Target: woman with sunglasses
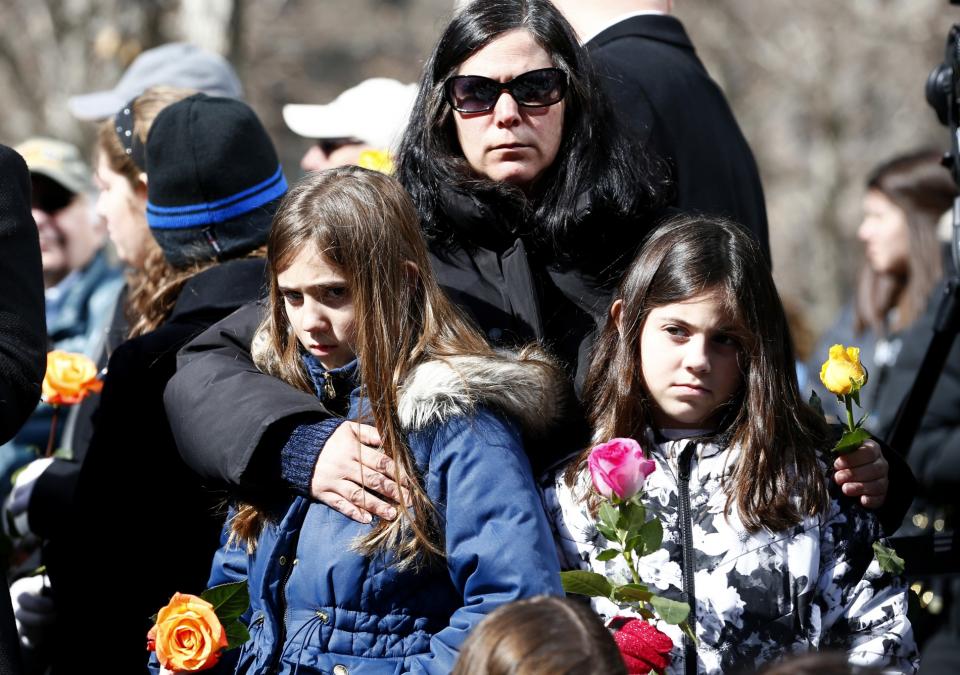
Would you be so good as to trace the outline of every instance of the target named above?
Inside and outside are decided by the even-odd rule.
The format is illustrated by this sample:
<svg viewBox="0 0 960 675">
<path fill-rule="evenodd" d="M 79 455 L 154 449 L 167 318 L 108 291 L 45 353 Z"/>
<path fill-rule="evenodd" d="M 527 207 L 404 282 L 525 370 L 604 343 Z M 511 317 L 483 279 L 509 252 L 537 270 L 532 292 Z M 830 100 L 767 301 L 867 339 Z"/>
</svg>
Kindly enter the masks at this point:
<svg viewBox="0 0 960 675">
<path fill-rule="evenodd" d="M 657 217 L 658 182 L 642 150 L 632 147 L 620 129 L 572 28 L 548 0 L 477 0 L 460 10 L 443 32 L 422 73 L 417 99 L 399 152 L 398 177 L 413 199 L 430 246 L 431 263 L 440 285 L 496 345 L 513 346 L 537 339 L 557 354 L 572 376 L 586 370 L 593 333 L 603 324 L 614 287 Z M 305 396 L 257 373 L 246 350 L 260 317 L 252 306 L 216 326 L 189 345 L 164 397 L 183 456 L 199 473 L 254 492 L 284 486 L 308 495 L 357 520 L 395 517 L 390 501 L 399 498 L 392 463 L 376 451 L 380 438 L 373 427 L 334 421 L 315 397 Z M 535 470 L 547 466 L 586 439 L 582 416 L 571 415 L 555 440 L 527 450 Z M 231 400 L 230 414 L 224 416 L 220 400 Z"/>
<path fill-rule="evenodd" d="M 540 339 L 573 371 L 588 352 L 592 332 L 603 322 L 611 289 L 653 222 L 654 184 L 643 152 L 631 146 L 617 127 L 585 54 L 569 24 L 547 0 L 479 0 L 463 8 L 447 26 L 426 65 L 398 159 L 398 177 L 413 198 L 430 246 L 431 260 L 440 285 L 496 345 L 513 346 Z M 237 353 L 258 322 L 257 309 L 251 308 L 193 344 L 199 359 L 185 368 L 172 381 L 166 398 L 182 452 L 200 473 L 249 488 L 264 487 L 263 473 L 250 469 L 263 456 L 267 467 L 276 465 L 276 449 L 302 422 L 321 424 L 327 415 L 315 402 L 289 400 L 262 383 L 244 353 Z M 365 483 L 350 459 L 324 451 L 317 468 L 318 455 L 332 434 L 326 429 L 311 436 L 310 450 L 283 453 L 282 474 L 287 482 L 355 518 L 390 515 L 388 503 L 355 487 Z M 362 463 L 381 495 L 394 499 L 394 486 L 378 453 L 363 451 Z M 212 385 L 231 400 L 257 400 L 251 409 L 226 421 L 213 400 L 200 394 Z M 343 440 L 369 448 L 379 444 L 375 429 L 342 425 L 329 449 Z M 241 439 L 236 453 L 216 442 L 227 437 Z M 342 474 L 325 480 L 326 469 Z"/>
<path fill-rule="evenodd" d="M 423 71 L 417 101 L 399 153 L 398 176 L 413 197 L 430 243 L 438 276 L 455 299 L 471 313 L 493 342 L 510 344 L 533 339 L 544 341 L 575 371 L 606 308 L 610 290 L 653 222 L 655 183 L 643 152 L 631 146 L 617 125 L 586 54 L 569 25 L 552 4 L 543 0 L 482 0 L 466 6 L 447 26 Z"/>
</svg>

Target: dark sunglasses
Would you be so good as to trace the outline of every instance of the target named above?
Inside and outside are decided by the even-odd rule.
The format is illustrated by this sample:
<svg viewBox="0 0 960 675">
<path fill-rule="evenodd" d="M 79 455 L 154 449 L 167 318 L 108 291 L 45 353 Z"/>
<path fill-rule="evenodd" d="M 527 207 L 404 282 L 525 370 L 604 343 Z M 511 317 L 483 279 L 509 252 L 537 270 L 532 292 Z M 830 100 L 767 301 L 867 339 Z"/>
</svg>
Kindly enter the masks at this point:
<svg viewBox="0 0 960 675">
<path fill-rule="evenodd" d="M 454 109 L 462 113 L 480 113 L 492 110 L 496 105 L 502 93 L 506 90 L 521 107 L 538 108 L 551 106 L 559 102 L 564 98 L 567 88 L 567 78 L 565 73 L 557 68 L 546 68 L 526 72 L 507 82 L 501 82 L 482 76 L 472 75 L 452 76 L 445 81 L 445 98 Z"/>
</svg>

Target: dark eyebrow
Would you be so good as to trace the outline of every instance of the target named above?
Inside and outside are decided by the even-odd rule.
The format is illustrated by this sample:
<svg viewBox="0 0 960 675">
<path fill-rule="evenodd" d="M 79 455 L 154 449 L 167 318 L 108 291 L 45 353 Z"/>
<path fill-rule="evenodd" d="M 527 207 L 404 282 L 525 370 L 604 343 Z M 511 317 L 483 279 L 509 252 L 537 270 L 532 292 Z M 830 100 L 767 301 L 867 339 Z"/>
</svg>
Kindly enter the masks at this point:
<svg viewBox="0 0 960 675">
<path fill-rule="evenodd" d="M 722 325 L 709 329 L 713 332 L 732 333 L 737 333 L 741 331 L 736 324 L 722 324 Z M 671 317 L 663 317 L 659 320 L 664 323 L 670 323 L 679 325 L 687 328 L 694 327 L 690 323 L 677 317 Z"/>
<path fill-rule="evenodd" d="M 316 290 L 328 290 L 334 288 L 340 288 L 347 287 L 348 283 L 344 280 L 342 281 L 338 281 L 315 284 L 311 284 L 303 288 L 297 287 L 285 286 L 278 284 L 278 290 L 282 292 L 287 291 L 291 291 L 298 292 Z"/>
</svg>

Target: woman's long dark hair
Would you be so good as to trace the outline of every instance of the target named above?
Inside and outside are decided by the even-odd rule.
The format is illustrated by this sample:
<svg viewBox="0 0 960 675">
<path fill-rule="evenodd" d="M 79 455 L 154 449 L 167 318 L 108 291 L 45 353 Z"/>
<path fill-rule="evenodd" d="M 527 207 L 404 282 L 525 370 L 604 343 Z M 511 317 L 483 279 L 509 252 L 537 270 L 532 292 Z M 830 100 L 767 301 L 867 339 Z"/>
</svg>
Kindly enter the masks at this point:
<svg viewBox="0 0 960 675">
<path fill-rule="evenodd" d="M 649 161 L 644 153 L 631 145 L 621 130 L 586 53 L 568 22 L 548 0 L 476 0 L 457 13 L 444 31 L 423 70 L 416 102 L 400 147 L 397 176 L 412 196 L 426 234 L 433 242 L 453 242 L 457 237 L 444 216 L 443 193 L 452 186 L 472 195 L 497 197 L 526 209 L 536 226 L 536 236 L 562 256 L 571 252 L 570 242 L 581 240 L 574 228 L 584 211 L 585 197 L 589 193 L 593 206 L 616 218 L 633 218 L 646 212 L 657 201 L 657 191 Z M 455 73 L 462 62 L 501 35 L 513 29 L 525 29 L 550 56 L 555 66 L 567 74 L 569 85 L 565 100 L 563 138 L 556 159 L 538 180 L 530 194 L 525 196 L 517 187 L 476 176 L 464 157 L 454 127 L 453 112 L 444 99 L 444 81 Z"/>
<path fill-rule="evenodd" d="M 888 331 L 887 316 L 892 308 L 898 310 L 890 329 L 898 331 L 910 326 L 926 309 L 930 296 L 943 273 L 941 246 L 937 237 L 937 229 L 940 218 L 951 206 L 957 191 L 948 171 L 941 164 L 942 153 L 934 150 L 921 150 L 895 157 L 875 168 L 867 178 L 867 188 L 881 193 L 902 210 L 908 227 L 909 247 L 907 270 L 901 273 L 878 273 L 865 264 L 860 274 L 855 302 L 855 328 L 858 333 L 869 327 L 881 336 Z"/>
<path fill-rule="evenodd" d="M 709 292 L 717 294 L 736 328 L 733 333 L 739 344 L 742 387 L 721 416 L 730 445 L 739 448 L 739 457 L 725 489 L 729 505 L 734 502 L 746 529 L 780 531 L 799 522 L 803 516 L 822 512 L 827 503 L 827 486 L 817 457 L 828 439 L 824 419 L 804 402 L 798 390 L 792 344 L 785 314 L 763 253 L 754 239 L 737 225 L 722 219 L 685 216 L 674 218 L 655 230 L 626 274 L 615 297 L 623 302 L 620 326 L 610 317 L 596 346 L 584 390 L 596 443 L 616 437 L 644 438 L 646 429 L 654 425 L 650 399 L 643 381 L 639 350 L 641 331 L 650 310 Z M 566 477 L 571 486 L 586 465 L 587 450 L 568 469 Z"/>
</svg>

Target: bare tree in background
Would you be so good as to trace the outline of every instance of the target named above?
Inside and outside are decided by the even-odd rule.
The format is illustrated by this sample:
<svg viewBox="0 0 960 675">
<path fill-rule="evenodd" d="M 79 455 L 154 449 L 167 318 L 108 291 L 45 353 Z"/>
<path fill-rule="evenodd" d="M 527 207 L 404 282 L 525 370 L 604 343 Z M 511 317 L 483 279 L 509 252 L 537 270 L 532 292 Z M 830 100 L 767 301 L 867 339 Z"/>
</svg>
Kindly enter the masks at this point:
<svg viewBox="0 0 960 675">
<path fill-rule="evenodd" d="M 0 138 L 12 144 L 29 135 L 41 133 L 79 143 L 92 140 L 93 126 L 74 119 L 67 110 L 66 101 L 70 96 L 112 87 L 130 62 L 144 49 L 171 41 L 192 41 L 229 56 L 236 48 L 242 0 L 153 0 L 145 2 L 131 2 L 123 0 L 3 0 L 0 27 L 0 91 L 8 92 L 1 104 Z"/>
<path fill-rule="evenodd" d="M 869 0 L 797 2 L 786 0 L 676 1 L 676 9 L 708 67 L 724 88 L 757 157 L 766 191 L 775 271 L 782 293 L 802 301 L 808 308 L 808 317 L 817 328 L 825 327 L 848 298 L 861 253 L 855 237 L 865 176 L 874 165 L 896 154 L 920 146 L 947 148 L 947 135 L 924 100 L 924 84 L 930 69 L 942 59 L 944 42 L 951 22 L 960 20 L 960 12 L 943 0 Z"/>
<path fill-rule="evenodd" d="M 776 277 L 784 294 L 802 301 L 815 328 L 825 327 L 847 296 L 861 252 L 854 238 L 864 177 L 872 166 L 896 153 L 922 145 L 946 148 L 946 135 L 923 100 L 923 84 L 930 69 L 941 60 L 946 32 L 960 11 L 939 0 L 675 0 L 675 12 L 687 27 L 707 67 L 724 89 L 756 154 L 766 190 Z M 140 50 L 173 40 L 190 40 L 225 54 L 237 67 L 249 99 L 276 141 L 289 177 L 294 178 L 306 142 L 286 130 L 280 115 L 281 105 L 292 102 L 324 103 L 364 78 L 380 75 L 413 82 L 453 8 L 453 0 L 147 0 L 0 0 L 0 141 L 13 144 L 30 134 L 45 133 L 81 143 L 92 141 L 93 126 L 73 119 L 65 107 L 68 96 L 110 87 Z"/>
</svg>

